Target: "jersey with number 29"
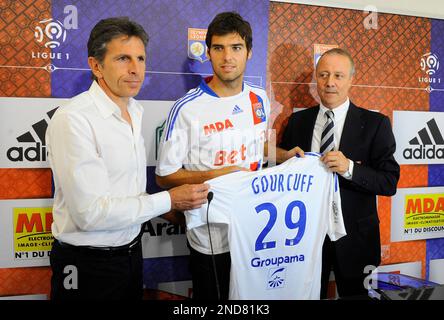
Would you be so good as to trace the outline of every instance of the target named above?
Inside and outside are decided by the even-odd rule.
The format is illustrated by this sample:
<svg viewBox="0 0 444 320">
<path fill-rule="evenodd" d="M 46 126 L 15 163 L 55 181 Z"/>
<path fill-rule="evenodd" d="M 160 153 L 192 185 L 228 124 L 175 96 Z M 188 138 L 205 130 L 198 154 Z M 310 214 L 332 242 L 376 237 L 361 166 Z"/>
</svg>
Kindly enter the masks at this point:
<svg viewBox="0 0 444 320">
<path fill-rule="evenodd" d="M 320 293 L 322 254 L 322 246 L 326 233 L 333 242 L 346 235 L 342 213 L 337 175 L 327 170 L 320 160 L 320 155 L 315 153 L 307 153 L 305 158 L 292 158 L 280 165 L 257 172 L 248 172 L 242 171 L 216 178 L 208 181 L 214 196 L 209 205 L 208 218 L 209 223 L 228 224 L 229 231 L 228 235 L 232 262 L 230 278 L 230 299 L 319 299 Z M 189 229 L 207 224 L 207 205 L 198 209 L 186 212 L 187 225 Z"/>
</svg>

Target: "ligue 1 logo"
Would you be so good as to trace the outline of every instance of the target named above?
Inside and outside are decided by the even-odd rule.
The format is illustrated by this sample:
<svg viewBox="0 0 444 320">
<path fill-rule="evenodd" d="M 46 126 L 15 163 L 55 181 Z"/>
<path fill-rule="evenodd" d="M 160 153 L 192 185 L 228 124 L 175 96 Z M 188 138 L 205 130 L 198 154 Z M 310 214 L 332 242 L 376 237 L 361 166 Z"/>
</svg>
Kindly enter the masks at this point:
<svg viewBox="0 0 444 320">
<path fill-rule="evenodd" d="M 53 49 L 59 47 L 61 43 L 66 40 L 66 31 L 63 25 L 60 21 L 51 18 L 49 19 L 43 20 L 39 22 L 35 29 L 35 37 L 38 43 L 42 43 L 45 39 L 46 41 L 44 45 L 49 48 Z"/>
<path fill-rule="evenodd" d="M 72 5 L 68 5 L 63 8 L 64 17 L 63 22 L 53 18 L 50 18 L 39 21 L 34 30 L 34 37 L 37 43 L 43 44 L 43 47 L 47 50 L 39 51 L 41 50 L 31 51 L 31 59 L 42 59 L 46 60 L 51 59 L 52 61 L 65 59 L 70 60 L 70 52 L 63 52 L 59 49 L 63 47 L 62 45 L 67 39 L 67 34 L 68 30 L 78 30 L 78 12 L 76 6 Z M 53 63 L 46 66 L 45 68 L 48 72 L 52 72 L 57 69 Z M 46 48 L 51 49 L 49 53 Z"/>
<path fill-rule="evenodd" d="M 420 64 L 421 66 L 421 70 L 423 70 L 426 74 L 430 76 L 436 73 L 436 72 L 439 68 L 439 60 L 437 55 L 432 53 L 427 53 L 422 56 Z"/>
<path fill-rule="evenodd" d="M 429 53 L 424 54 L 421 58 L 420 65 L 421 69 L 426 75 L 425 77 L 421 76 L 419 78 L 419 82 L 422 83 L 436 84 L 441 82 L 441 80 L 442 79 L 433 77 L 437 72 L 439 69 L 440 64 L 439 63 L 439 59 L 437 55 L 429 52 Z M 433 91 L 433 88 L 430 86 L 426 89 L 428 93 L 429 92 Z"/>
</svg>

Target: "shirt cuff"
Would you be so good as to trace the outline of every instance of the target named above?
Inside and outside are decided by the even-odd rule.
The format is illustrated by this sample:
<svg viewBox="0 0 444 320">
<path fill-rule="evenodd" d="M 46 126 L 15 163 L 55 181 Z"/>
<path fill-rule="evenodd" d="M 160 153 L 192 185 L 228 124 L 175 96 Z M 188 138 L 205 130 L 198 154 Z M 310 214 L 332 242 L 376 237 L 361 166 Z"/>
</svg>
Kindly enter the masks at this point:
<svg viewBox="0 0 444 320">
<path fill-rule="evenodd" d="M 340 175 L 344 178 L 348 180 L 351 180 L 352 178 L 353 173 L 354 163 L 353 161 L 349 159 L 349 165 L 348 172 L 347 170 L 344 174 Z"/>
<path fill-rule="evenodd" d="M 147 200 L 148 200 L 145 207 L 147 210 L 146 214 L 152 218 L 168 212 L 171 210 L 171 199 L 170 195 L 168 191 L 163 191 L 156 193 L 147 195 Z"/>
</svg>

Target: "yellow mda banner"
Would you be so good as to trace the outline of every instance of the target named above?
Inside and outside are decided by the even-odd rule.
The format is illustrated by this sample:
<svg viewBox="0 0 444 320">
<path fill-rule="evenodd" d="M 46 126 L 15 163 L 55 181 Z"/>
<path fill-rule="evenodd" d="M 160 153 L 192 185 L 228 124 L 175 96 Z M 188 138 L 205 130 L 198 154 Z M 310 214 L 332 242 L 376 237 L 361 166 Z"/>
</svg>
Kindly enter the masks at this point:
<svg viewBox="0 0 444 320">
<path fill-rule="evenodd" d="M 52 207 L 38 207 L 26 208 L 13 208 L 13 221 L 14 231 L 13 231 L 15 259 L 43 258 L 49 256 L 53 240 L 54 239 L 51 233 L 51 225 L 53 220 L 52 215 Z"/>
<path fill-rule="evenodd" d="M 406 195 L 405 200 L 405 211 L 404 222 L 405 228 L 419 227 L 423 228 L 439 226 L 444 226 L 444 194 L 415 194 L 413 195 Z"/>
<path fill-rule="evenodd" d="M 396 195 L 392 197 L 391 232 L 391 242 L 438 238 L 444 237 L 444 187 L 431 187 L 429 188 L 402 188 L 398 189 Z"/>
</svg>

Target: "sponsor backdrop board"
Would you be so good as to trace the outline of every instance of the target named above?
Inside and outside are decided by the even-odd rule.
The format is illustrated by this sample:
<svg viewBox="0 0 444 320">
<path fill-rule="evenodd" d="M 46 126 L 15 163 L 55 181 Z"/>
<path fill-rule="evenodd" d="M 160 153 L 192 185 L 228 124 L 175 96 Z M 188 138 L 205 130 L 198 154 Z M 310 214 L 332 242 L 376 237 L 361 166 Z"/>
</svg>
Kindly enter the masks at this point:
<svg viewBox="0 0 444 320">
<path fill-rule="evenodd" d="M 53 241 L 53 237 L 51 233 L 52 213 L 52 199 L 25 199 L 20 200 L 4 200 L 0 201 L 0 222 L 2 229 L 0 236 L 2 247 L 0 254 L 0 268 L 38 266 L 45 266 L 49 265 L 49 253 Z"/>
<path fill-rule="evenodd" d="M 313 75 L 315 61 L 326 49 L 339 46 L 347 48 L 355 59 L 357 72 L 350 97 L 357 105 L 386 114 L 396 126 L 395 116 L 402 119 L 412 112 L 434 115 L 422 123 L 418 117 L 400 128 L 405 134 L 395 131 L 400 151 L 402 142 L 409 148 L 411 139 L 417 138 L 419 147 L 430 148 L 421 137 L 428 135 L 436 150 L 443 147 L 439 136 L 444 134 L 440 113 L 444 111 L 444 39 L 444 20 L 380 13 L 371 17 L 363 11 L 260 0 L 226 1 L 193 0 L 93 1 L 79 0 L 63 1 L 38 0 L 33 1 L 5 1 L 1 7 L 0 26 L 0 125 L 0 199 L 10 212 L 15 207 L 35 209 L 18 213 L 2 212 L 0 227 L 1 246 L 0 295 L 25 294 L 49 294 L 50 271 L 47 265 L 47 257 L 24 260 L 25 252 L 46 252 L 43 242 L 37 251 L 24 251 L 32 236 L 27 235 L 15 241 L 13 229 L 25 232 L 33 225 L 45 229 L 50 220 L 44 205 L 38 203 L 51 199 L 51 173 L 45 158 L 44 130 L 53 110 L 70 97 L 87 89 L 91 82 L 86 59 L 86 42 L 91 28 L 99 19 L 124 13 L 142 24 L 150 35 L 146 79 L 138 98 L 145 107 L 144 134 L 148 155 L 148 192 L 160 190 L 154 183 L 154 168 L 158 144 L 166 115 L 173 102 L 199 83 L 201 77 L 211 73 L 211 66 L 205 54 L 204 36 L 206 27 L 216 13 L 234 9 L 252 23 L 254 43 L 253 57 L 248 63 L 246 80 L 266 88 L 272 104 L 272 119 L 278 140 L 292 110 L 314 106 L 318 101 Z M 165 290 L 187 296 L 191 295 L 190 278 L 184 231 L 158 218 L 144 226 L 144 280 L 146 288 Z M 419 263 L 421 277 L 429 277 L 429 262 L 444 259 L 444 238 L 392 241 L 393 202 L 387 197 L 378 197 L 383 264 Z M 444 187 L 444 170 L 442 162 L 402 163 L 399 188 Z M 22 207 L 16 202 L 30 199 L 30 203 Z M 22 254 L 22 259 L 15 258 L 15 251 Z M 437 269 L 433 266 L 432 275 L 436 278 Z M 437 124 L 428 123 L 433 118 Z M 396 232 L 404 231 L 403 225 Z"/>
<path fill-rule="evenodd" d="M 395 158 L 399 164 L 444 164 L 444 136 L 440 129 L 444 127 L 444 112 L 439 112 L 393 111 L 393 126 L 397 147 Z"/>
<path fill-rule="evenodd" d="M 12 169 L 23 168 L 49 168 L 49 162 L 46 157 L 47 153 L 46 149 L 45 134 L 48 123 L 58 107 L 66 104 L 69 99 L 65 98 L 44 98 L 0 97 L 0 135 L 2 139 L 0 146 L 0 168 L 8 168 Z M 142 120 L 142 132 L 146 145 L 148 165 L 154 167 L 157 159 L 158 145 L 168 113 L 174 102 L 168 101 L 139 100 L 145 111 Z M 17 116 L 17 110 L 21 110 L 23 116 Z"/>
<path fill-rule="evenodd" d="M 0 235 L 0 239 L 3 249 L 0 253 L 0 268 L 38 266 L 48 266 L 51 247 L 54 238 L 51 233 L 52 215 L 52 199 L 17 199 L 13 200 L 0 200 L 0 223 L 3 231 Z M 172 224 L 161 218 L 154 218 L 143 225 L 144 233 L 142 238 L 143 248 L 143 257 L 147 259 L 188 255 L 189 251 L 186 245 L 185 234 L 185 227 Z"/>
<path fill-rule="evenodd" d="M 267 91 L 272 103 L 272 116 L 279 141 L 289 116 L 293 111 L 316 105 L 319 100 L 316 90 L 313 74 L 315 62 L 325 49 L 338 46 L 347 49 L 354 58 L 356 72 L 350 94 L 351 100 L 357 105 L 370 110 L 376 110 L 388 116 L 394 125 L 394 112 L 405 113 L 432 114 L 440 119 L 444 108 L 444 69 L 442 64 L 444 60 L 444 21 L 437 19 L 421 18 L 412 16 L 380 13 L 372 13 L 355 10 L 289 3 L 270 2 L 267 77 Z M 382 261 L 383 265 L 416 261 L 421 261 L 421 277 L 429 277 L 429 259 L 444 259 L 444 242 L 442 238 L 392 242 L 391 236 L 392 203 L 390 197 L 378 197 L 378 208 L 380 223 L 382 248 Z M 401 176 L 398 188 L 425 188 L 433 186 L 444 186 L 444 168 L 440 161 L 426 161 L 421 163 L 401 165 Z M 437 128 L 431 122 L 436 140 L 426 123 L 434 117 L 432 116 L 421 125 L 419 116 L 401 129 L 410 132 L 401 138 L 408 142 L 419 135 L 418 130 L 426 129 L 437 149 L 444 147 L 440 142 L 439 135 L 444 135 L 444 124 L 435 119 Z M 402 136 L 395 127 L 395 137 Z M 398 141 L 398 153 L 400 148 L 401 141 Z M 424 144 L 419 139 L 419 145 Z"/>
<path fill-rule="evenodd" d="M 441 271 L 444 270 L 444 259 L 434 259 L 430 260 L 430 268 L 429 279 L 430 281 L 444 285 L 444 273 Z"/>
<path fill-rule="evenodd" d="M 163 129 L 163 124 L 173 102 L 198 84 L 203 76 L 211 75 L 211 65 L 205 53 L 205 29 L 216 14 L 225 11 L 237 11 L 251 22 L 255 48 L 253 57 L 249 61 L 246 72 L 246 80 L 256 85 L 265 86 L 267 47 L 269 2 L 252 0 L 243 1 L 231 0 L 220 2 L 201 0 L 175 0 L 161 1 L 153 0 L 126 2 L 97 0 L 92 2 L 83 0 L 59 1 L 38 0 L 34 1 L 6 1 L 1 5 L 0 36 L 2 49 L 0 55 L 0 184 L 0 199 L 35 199 L 43 197 L 49 201 L 52 195 L 51 174 L 46 157 L 45 131 L 54 109 L 63 104 L 69 98 L 87 89 L 91 83 L 91 77 L 87 63 L 86 43 L 92 27 L 102 18 L 125 15 L 137 21 L 145 27 L 150 37 L 147 53 L 148 57 L 146 79 L 138 97 L 145 109 L 143 129 L 148 159 L 148 191 L 153 192 L 159 190 L 154 181 L 154 170 L 158 145 Z M 144 226 L 144 280 L 146 288 L 158 289 L 158 283 L 171 283 L 173 288 L 175 281 L 185 282 L 191 279 L 188 269 L 188 253 L 184 229 L 170 224 L 159 218 L 151 221 Z M 6 238 L 2 242 L 2 259 L 0 263 L 0 279 L 5 280 L 0 286 L 0 295 L 16 294 L 20 287 L 22 293 L 49 293 L 48 273 L 41 275 L 41 265 L 48 265 L 47 256 L 39 260 L 31 258 L 25 263 L 14 258 L 12 223 L 13 216 L 9 213 L 1 219 L 11 219 L 0 223 L 0 234 Z M 35 277 L 36 273 L 42 281 L 26 288 L 17 284 L 25 277 Z M 23 222 L 24 228 L 36 223 L 30 215 L 28 223 Z M 189 296 L 192 291 L 188 289 L 179 291 Z M 47 247 L 39 250 L 47 254 Z M 23 266 L 35 266 L 28 269 Z"/>
<path fill-rule="evenodd" d="M 46 98 L 28 98 L 0 97 L 0 135 L 2 139 L 0 146 L 0 168 L 48 168 L 49 164 L 46 158 L 47 153 L 45 139 L 45 135 L 48 124 L 52 116 L 58 107 L 66 103 L 69 99 Z M 21 114 L 16 114 L 19 109 Z"/>
</svg>

